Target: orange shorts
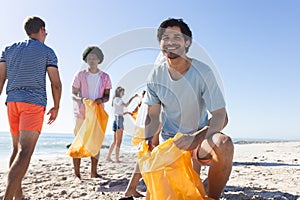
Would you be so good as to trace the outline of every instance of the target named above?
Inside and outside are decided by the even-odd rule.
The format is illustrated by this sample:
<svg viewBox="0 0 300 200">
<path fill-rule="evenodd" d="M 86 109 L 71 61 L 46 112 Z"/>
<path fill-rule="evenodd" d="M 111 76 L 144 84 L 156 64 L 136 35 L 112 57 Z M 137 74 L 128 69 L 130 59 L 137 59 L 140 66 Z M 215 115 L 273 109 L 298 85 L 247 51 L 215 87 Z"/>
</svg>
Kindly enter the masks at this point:
<svg viewBox="0 0 300 200">
<path fill-rule="evenodd" d="M 21 130 L 31 130 L 41 132 L 42 127 L 44 119 L 45 109 L 45 107 L 34 104 L 27 103 L 23 102 L 8 102 L 7 104 L 7 108 L 8 118 L 10 126 L 10 130 L 11 134 L 19 134 Z"/>
</svg>

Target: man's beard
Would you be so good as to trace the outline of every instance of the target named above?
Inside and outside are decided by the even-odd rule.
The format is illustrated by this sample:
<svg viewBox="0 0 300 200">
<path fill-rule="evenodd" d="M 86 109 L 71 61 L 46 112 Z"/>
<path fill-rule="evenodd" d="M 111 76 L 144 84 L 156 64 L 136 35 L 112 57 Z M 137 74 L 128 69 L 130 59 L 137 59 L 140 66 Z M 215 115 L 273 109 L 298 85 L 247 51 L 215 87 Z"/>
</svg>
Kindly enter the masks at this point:
<svg viewBox="0 0 300 200">
<path fill-rule="evenodd" d="M 177 54 L 172 52 L 165 52 L 167 58 L 171 59 L 175 59 L 181 56 Z"/>
</svg>

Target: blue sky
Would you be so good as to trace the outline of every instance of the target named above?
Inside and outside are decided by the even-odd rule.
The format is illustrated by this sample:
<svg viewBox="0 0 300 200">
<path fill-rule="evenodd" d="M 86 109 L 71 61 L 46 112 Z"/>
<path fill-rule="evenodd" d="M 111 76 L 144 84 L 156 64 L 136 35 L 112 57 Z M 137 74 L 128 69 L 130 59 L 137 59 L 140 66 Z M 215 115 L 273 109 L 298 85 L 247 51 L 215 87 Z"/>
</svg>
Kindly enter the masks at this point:
<svg viewBox="0 0 300 200">
<path fill-rule="evenodd" d="M 224 85 L 230 122 L 224 131 L 234 138 L 300 139 L 300 103 L 299 80 L 300 68 L 300 20 L 300 2 L 293 0 L 266 1 L 250 0 L 240 1 L 236 0 L 222 1 L 137 1 L 104 1 L 98 0 L 81 2 L 65 0 L 40 1 L 36 0 L 20 1 L 13 0 L 1 2 L 0 25 L 0 48 L 13 43 L 27 38 L 23 29 L 23 21 L 28 16 L 37 15 L 45 20 L 48 33 L 46 44 L 54 49 L 58 57 L 61 76 L 63 83 L 63 93 L 59 117 L 53 125 L 49 126 L 44 124 L 43 132 L 72 133 L 73 125 L 73 120 L 71 94 L 71 85 L 74 74 L 83 67 L 81 56 L 83 50 L 89 45 L 100 45 L 122 34 L 138 29 L 149 28 L 156 29 L 163 20 L 170 17 L 183 18 L 189 25 L 193 33 L 194 44 L 200 44 L 210 56 L 217 68 Z M 103 66 L 111 77 L 113 84 L 113 91 L 122 80 L 122 77 L 136 66 L 147 65 L 154 62 L 158 52 L 157 48 L 153 48 L 121 54 L 109 67 Z M 6 115 L 5 94 L 5 89 L 0 98 L 0 131 L 9 131 Z M 110 50 L 119 50 L 126 42 L 114 40 Z M 135 91 L 127 89 L 125 99 L 129 98 Z M 48 110 L 52 105 L 51 96 L 49 92 Z M 112 130 L 109 125 L 108 134 Z M 155 39 L 155 34 L 149 41 Z M 131 41 L 138 43 L 142 41 Z"/>
</svg>

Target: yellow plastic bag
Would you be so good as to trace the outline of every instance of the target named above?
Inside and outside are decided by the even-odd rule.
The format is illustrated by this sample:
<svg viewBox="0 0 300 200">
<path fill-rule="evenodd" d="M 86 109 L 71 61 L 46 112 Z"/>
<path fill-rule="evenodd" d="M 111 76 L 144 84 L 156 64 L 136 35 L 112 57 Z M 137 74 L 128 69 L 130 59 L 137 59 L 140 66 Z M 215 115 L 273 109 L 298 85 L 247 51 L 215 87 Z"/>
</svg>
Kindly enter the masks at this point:
<svg viewBox="0 0 300 200">
<path fill-rule="evenodd" d="M 183 134 L 179 133 L 173 138 L 166 141 L 160 145 L 154 148 L 152 152 L 148 151 L 148 146 L 145 141 L 142 144 L 140 149 L 137 154 L 139 162 L 140 171 L 147 186 L 147 189 L 150 193 L 150 200 L 190 200 L 194 199 L 201 200 L 207 200 L 212 198 L 205 197 L 205 190 L 199 175 L 193 170 L 192 165 L 190 152 L 182 150 L 176 147 L 174 140 L 178 139 Z"/>
<path fill-rule="evenodd" d="M 108 115 L 105 111 L 103 107 L 99 105 L 92 100 L 85 100 L 84 103 L 86 112 L 85 115 L 85 119 L 81 127 L 71 145 L 68 150 L 67 155 L 68 155 L 74 158 L 93 157 L 97 155 L 102 145 L 105 133 L 107 123 L 108 119 Z"/>
<path fill-rule="evenodd" d="M 134 132 L 132 138 L 132 146 L 136 146 L 137 145 L 141 142 L 145 140 L 145 121 L 148 107 L 147 104 L 142 103 L 140 108 L 138 109 L 135 123 Z"/>
</svg>

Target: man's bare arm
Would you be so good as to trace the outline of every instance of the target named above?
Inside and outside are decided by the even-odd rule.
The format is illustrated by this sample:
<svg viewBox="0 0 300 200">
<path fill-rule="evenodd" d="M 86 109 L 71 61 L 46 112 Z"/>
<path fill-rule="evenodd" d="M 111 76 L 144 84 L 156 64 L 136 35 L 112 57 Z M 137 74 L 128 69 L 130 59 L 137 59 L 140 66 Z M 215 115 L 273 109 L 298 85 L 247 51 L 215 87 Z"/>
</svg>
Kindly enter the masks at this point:
<svg viewBox="0 0 300 200">
<path fill-rule="evenodd" d="M 49 66 L 51 67 L 47 67 L 47 70 L 48 74 L 51 84 L 52 95 L 54 104 L 54 107 L 51 108 L 47 114 L 51 116 L 50 117 L 48 121 L 48 124 L 50 124 L 54 122 L 57 117 L 60 104 L 61 95 L 62 91 L 62 86 L 59 74 L 57 67 L 53 67 Z"/>
<path fill-rule="evenodd" d="M 6 79 L 6 63 L 4 62 L 0 62 L 0 96 L 2 93 L 3 89 Z"/>
<path fill-rule="evenodd" d="M 160 104 L 156 104 L 154 105 L 148 106 L 148 110 L 145 123 L 145 136 L 146 140 L 152 141 L 151 140 L 155 133 L 157 133 L 158 127 L 159 129 L 160 122 L 159 118 L 160 118 L 161 105 Z"/>
</svg>

